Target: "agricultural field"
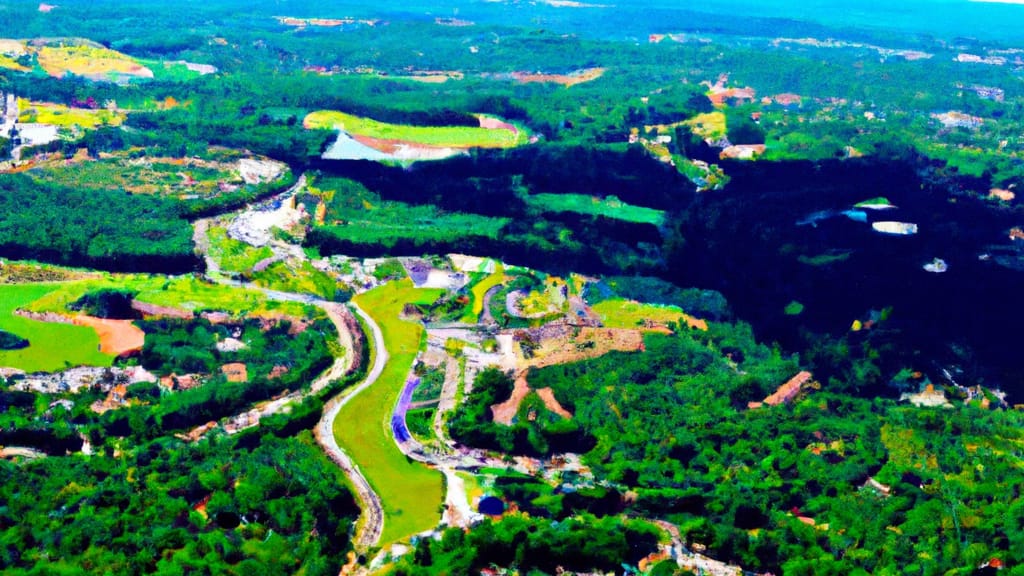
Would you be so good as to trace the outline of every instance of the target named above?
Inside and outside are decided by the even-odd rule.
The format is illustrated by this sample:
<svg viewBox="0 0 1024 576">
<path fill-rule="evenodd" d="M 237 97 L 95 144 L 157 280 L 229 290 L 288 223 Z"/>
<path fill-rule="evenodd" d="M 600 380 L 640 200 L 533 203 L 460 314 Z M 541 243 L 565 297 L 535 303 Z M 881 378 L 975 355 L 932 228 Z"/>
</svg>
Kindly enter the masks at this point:
<svg viewBox="0 0 1024 576">
<path fill-rule="evenodd" d="M 391 412 L 401 391 L 425 336 L 425 331 L 420 324 L 401 320 L 400 315 L 405 304 L 430 304 L 443 294 L 442 290 L 413 288 L 411 281 L 407 279 L 390 283 L 355 297 L 354 301 L 380 325 L 389 357 L 387 364 L 377 382 L 354 398 L 344 407 L 335 422 L 334 433 L 339 445 L 360 465 L 361 470 L 380 497 L 386 515 L 381 543 L 388 543 L 434 527 L 439 519 L 438 507 L 442 500 L 442 479 L 440 474 L 406 458 L 395 444 L 389 424 Z"/>
<path fill-rule="evenodd" d="M 19 98 L 17 102 L 19 113 L 18 122 L 25 123 L 47 124 L 65 128 L 94 129 L 100 126 L 121 126 L 126 116 L 124 112 L 117 110 L 81 108 L 76 108 L 54 103 L 30 101 L 24 98 Z"/>
<path fill-rule="evenodd" d="M 70 42 L 66 43 L 62 41 L 57 45 L 44 45 L 35 51 L 40 67 L 51 76 L 59 78 L 71 75 L 96 80 L 112 80 L 138 78 L 153 78 L 153 72 L 134 58 L 113 50 L 91 43 L 74 44 Z"/>
<path fill-rule="evenodd" d="M 541 193 L 529 195 L 526 200 L 528 205 L 543 212 L 572 212 L 590 215 L 602 216 L 633 223 L 644 223 L 660 226 L 664 223 L 665 211 L 627 204 L 614 196 L 600 197 L 581 194 L 563 194 Z"/>
<path fill-rule="evenodd" d="M 56 371 L 79 365 L 98 366 L 110 366 L 115 356 L 101 353 L 99 336 L 93 328 L 62 323 L 42 322 L 13 314 L 16 309 L 29 307 L 32 303 L 60 289 L 62 285 L 52 284 L 22 284 L 18 285 L 0 285 L 0 329 L 29 340 L 29 347 L 18 350 L 0 351 L 0 367 L 13 367 L 27 372 L 46 371 Z"/>
<path fill-rule="evenodd" d="M 38 70 L 54 78 L 79 77 L 95 81 L 127 82 L 131 80 L 148 79 L 181 82 L 218 71 L 215 66 L 182 61 L 166 61 L 144 58 L 136 58 L 85 39 L 73 38 L 54 39 L 46 38 L 27 40 L 0 39 L 0 67 L 21 72 L 30 72 Z"/>
<path fill-rule="evenodd" d="M 345 149 L 334 154 L 340 158 L 356 158 L 362 153 L 366 160 L 397 160 L 438 159 L 451 156 L 470 148 L 511 148 L 528 142 L 527 132 L 512 125 L 486 117 L 480 117 L 480 126 L 416 126 L 387 123 L 338 111 L 322 110 L 309 113 L 302 122 L 305 129 L 320 129 L 337 130 L 341 133 L 335 147 Z M 324 157 L 332 157 L 330 149 Z"/>
<path fill-rule="evenodd" d="M 697 115 L 684 123 L 691 128 L 692 133 L 704 139 L 717 140 L 726 136 L 726 117 L 724 113 L 720 111 L 715 111 Z"/>
</svg>

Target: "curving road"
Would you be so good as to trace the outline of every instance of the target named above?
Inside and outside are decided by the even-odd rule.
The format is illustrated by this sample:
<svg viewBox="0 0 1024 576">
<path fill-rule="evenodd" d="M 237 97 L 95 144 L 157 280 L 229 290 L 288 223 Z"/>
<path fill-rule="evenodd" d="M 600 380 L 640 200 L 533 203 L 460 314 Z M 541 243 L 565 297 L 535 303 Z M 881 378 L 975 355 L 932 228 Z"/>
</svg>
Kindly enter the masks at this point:
<svg viewBox="0 0 1024 576">
<path fill-rule="evenodd" d="M 388 359 L 388 355 L 380 328 L 373 319 L 354 303 L 350 303 L 351 310 L 358 314 L 369 328 L 373 338 L 374 361 L 364 380 L 356 386 L 345 390 L 325 404 L 323 416 L 314 429 L 314 435 L 325 452 L 349 477 L 361 506 L 363 518 L 358 524 L 354 545 L 357 549 L 364 550 L 378 543 L 383 529 L 384 516 L 381 501 L 359 469 L 338 445 L 333 432 L 334 422 L 341 408 L 350 400 L 378 379 Z M 355 335 L 350 332 L 345 316 L 351 312 L 340 304 L 310 295 L 274 290 L 225 276 L 216 261 L 209 253 L 210 244 L 207 234 L 212 218 L 196 220 L 193 238 L 197 252 L 204 257 L 207 265 L 206 278 L 219 284 L 255 290 L 274 300 L 297 302 L 316 306 L 323 310 L 338 330 L 338 342 L 345 350 L 352 351 Z M 354 358 L 350 353 L 336 359 L 332 365 L 311 384 L 309 394 L 318 393 L 332 381 L 341 377 L 353 367 Z M 250 210 L 269 204 L 294 193 L 305 185 L 306 177 L 304 173 L 292 187 Z M 305 257 L 301 250 L 294 250 L 275 241 L 273 248 L 294 257 Z"/>
<path fill-rule="evenodd" d="M 384 519 L 381 501 L 359 469 L 337 443 L 333 430 L 334 422 L 342 407 L 363 390 L 375 383 L 381 374 L 388 359 L 388 355 L 381 330 L 371 317 L 354 303 L 350 303 L 351 308 L 358 314 L 370 329 L 373 339 L 374 361 L 364 380 L 358 385 L 348 389 L 330 400 L 325 406 L 323 415 L 314 432 L 318 441 L 331 459 L 337 463 L 351 480 L 362 505 L 363 518 L 355 539 L 355 548 L 364 550 L 378 543 L 383 529 Z"/>
</svg>

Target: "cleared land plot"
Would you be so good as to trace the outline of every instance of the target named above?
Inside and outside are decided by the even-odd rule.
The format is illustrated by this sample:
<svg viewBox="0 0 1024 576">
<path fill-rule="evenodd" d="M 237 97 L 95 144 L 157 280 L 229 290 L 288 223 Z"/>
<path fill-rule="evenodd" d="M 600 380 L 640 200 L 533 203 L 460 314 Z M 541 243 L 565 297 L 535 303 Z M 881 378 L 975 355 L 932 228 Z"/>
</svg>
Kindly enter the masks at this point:
<svg viewBox="0 0 1024 576">
<path fill-rule="evenodd" d="M 0 328 L 29 340 L 30 346 L 21 350 L 9 351 L 0 351 L 0 366 L 17 368 L 28 372 L 43 371 L 56 371 L 77 365 L 108 366 L 112 364 L 113 356 L 100 353 L 100 339 L 95 330 L 89 327 L 38 321 L 14 315 L 13 310 L 26 307 L 31 303 L 61 288 L 59 284 L 24 284 L 20 285 L 0 285 Z"/>
<path fill-rule="evenodd" d="M 382 331 L 389 359 L 376 383 L 348 402 L 335 421 L 334 432 L 337 441 L 359 467 L 381 500 L 385 515 L 381 544 L 386 544 L 436 526 L 440 517 L 438 508 L 443 499 L 441 474 L 406 458 L 394 442 L 390 425 L 390 416 L 425 335 L 422 325 L 401 320 L 399 316 L 406 303 L 430 304 L 444 293 L 438 289 L 415 289 L 409 279 L 390 283 L 355 297 L 354 301 L 378 323 Z"/>
<path fill-rule="evenodd" d="M 211 151 L 207 158 L 177 158 L 144 156 L 140 158 L 132 158 L 125 152 L 107 155 L 98 160 L 78 156 L 69 162 L 59 157 L 41 164 L 29 172 L 32 177 L 40 180 L 57 182 L 75 188 L 94 190 L 126 191 L 135 194 L 153 195 L 183 199 L 208 198 L 236 192 L 252 192 L 256 185 L 246 183 L 241 172 L 242 155 L 230 150 Z"/>
<path fill-rule="evenodd" d="M 323 110 L 310 113 L 302 122 L 306 129 L 324 129 L 341 130 L 355 137 L 364 136 L 372 139 L 435 147 L 458 148 L 503 148 L 512 147 L 525 142 L 526 136 L 522 130 L 494 129 L 480 127 L 456 126 L 433 127 L 392 124 L 356 116 L 338 111 Z"/>
<path fill-rule="evenodd" d="M 536 344 L 530 357 L 517 362 L 517 368 L 524 369 L 528 367 L 539 368 L 560 364 L 570 363 L 601 356 L 611 351 L 634 352 L 643 350 L 643 333 L 637 329 L 581 327 L 577 329 L 550 329 L 544 328 L 532 329 L 539 337 L 533 339 Z"/>
<path fill-rule="evenodd" d="M 598 67 L 579 70 L 566 74 L 554 74 L 522 72 L 516 72 L 512 73 L 512 77 L 517 81 L 521 83 L 556 83 L 568 87 L 595 80 L 603 76 L 606 70 Z"/>
<path fill-rule="evenodd" d="M 545 212 L 571 212 L 583 214 L 602 216 L 635 223 L 646 223 L 659 226 L 664 223 L 665 213 L 661 210 L 627 204 L 614 196 L 610 196 L 603 198 L 581 194 L 563 194 L 541 193 L 527 196 L 527 204 L 532 207 Z"/>
<path fill-rule="evenodd" d="M 704 331 L 708 330 L 707 321 L 688 315 L 676 306 L 641 303 L 633 300 L 617 299 L 611 299 L 600 302 L 591 308 L 600 316 L 605 326 L 615 328 L 637 328 L 656 331 L 669 331 L 668 324 L 682 321 L 690 327 Z"/>
<path fill-rule="evenodd" d="M 51 76 L 59 78 L 70 74 L 99 80 L 114 79 L 121 77 L 152 78 L 153 72 L 133 58 L 119 52 L 96 45 L 76 45 L 42 46 L 37 53 L 39 65 Z"/>
<path fill-rule="evenodd" d="M 83 315 L 79 315 L 72 318 L 75 325 L 90 327 L 97 333 L 99 340 L 100 352 L 104 354 L 117 355 L 127 352 L 142 350 L 145 340 L 145 333 L 129 320 L 120 320 L 100 318 Z"/>
</svg>

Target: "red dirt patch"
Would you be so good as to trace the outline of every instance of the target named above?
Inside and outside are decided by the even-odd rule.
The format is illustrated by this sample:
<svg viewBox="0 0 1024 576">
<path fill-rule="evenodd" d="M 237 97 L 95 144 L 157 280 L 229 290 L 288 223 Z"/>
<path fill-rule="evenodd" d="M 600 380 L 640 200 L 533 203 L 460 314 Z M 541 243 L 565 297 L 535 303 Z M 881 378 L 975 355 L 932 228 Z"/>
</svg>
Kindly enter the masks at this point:
<svg viewBox="0 0 1024 576">
<path fill-rule="evenodd" d="M 230 363 L 222 366 L 221 371 L 229 382 L 248 382 L 247 366 L 243 363 Z"/>
<path fill-rule="evenodd" d="M 636 329 L 592 327 L 579 327 L 555 324 L 525 331 L 527 339 L 534 343 L 532 356 L 521 363 L 525 367 L 542 367 L 573 362 L 598 357 L 612 351 L 634 352 L 643 350 L 643 336 L 641 331 Z"/>
<path fill-rule="evenodd" d="M 563 407 L 561 405 L 554 396 L 553 390 L 549 387 L 547 387 L 536 390 L 538 395 L 543 401 L 547 409 L 567 419 L 572 418 L 572 414 Z"/>
<path fill-rule="evenodd" d="M 191 319 L 195 316 L 193 312 L 183 309 L 163 306 L 141 302 L 137 300 L 133 300 L 131 307 L 142 314 L 147 317 L 168 317 L 186 319 Z"/>
<path fill-rule="evenodd" d="M 267 380 L 272 380 L 280 377 L 288 372 L 289 368 L 285 366 L 276 365 L 267 376 Z"/>
<path fill-rule="evenodd" d="M 748 408 L 759 408 L 764 405 L 775 406 L 792 401 L 797 396 L 804 386 L 809 384 L 814 385 L 812 381 L 812 373 L 807 371 L 801 371 L 779 387 L 776 391 L 761 402 L 752 402 L 748 403 Z"/>
<path fill-rule="evenodd" d="M 129 352 L 142 351 L 146 334 L 129 320 L 119 320 L 105 319 L 82 315 L 73 317 L 73 324 L 93 328 L 99 337 L 100 343 L 100 352 L 113 355 L 119 355 Z"/>
<path fill-rule="evenodd" d="M 512 395 L 504 402 L 490 407 L 490 411 L 494 416 L 494 420 L 500 424 L 511 425 L 512 420 L 519 411 L 519 406 L 530 392 L 529 382 L 526 381 L 526 372 L 520 372 L 515 381 L 515 385 L 512 389 Z M 554 390 L 545 387 L 534 391 L 544 402 L 545 407 L 563 418 L 571 418 L 573 414 L 561 406 L 555 396 Z"/>
<path fill-rule="evenodd" d="M 573 72 L 569 74 L 556 74 L 517 72 L 512 72 L 512 78 L 521 83 L 557 83 L 562 85 L 568 87 L 598 79 L 605 73 L 606 69 L 602 68 L 590 68 Z"/>
<path fill-rule="evenodd" d="M 196 374 L 187 374 L 179 376 L 175 374 L 159 378 L 159 385 L 172 391 L 179 390 L 186 390 L 200 386 L 202 383 L 200 376 Z"/>
<path fill-rule="evenodd" d="M 499 404 L 491 405 L 493 421 L 506 425 L 511 425 L 513 419 L 517 414 L 522 401 L 531 391 L 526 378 L 526 372 L 522 372 L 516 379 L 512 393 L 509 399 Z M 563 408 L 554 396 L 553 389 L 546 387 L 535 391 L 542 400 L 546 408 L 564 418 L 572 418 L 572 414 Z"/>
<path fill-rule="evenodd" d="M 528 394 L 530 390 L 526 378 L 525 373 L 521 373 L 515 381 L 513 390 L 509 399 L 499 404 L 492 405 L 491 408 L 493 421 L 506 425 L 510 425 L 514 416 L 515 416 L 522 401 Z"/>
<path fill-rule="evenodd" d="M 494 130 L 495 129 L 503 129 L 511 131 L 518 136 L 518 130 L 516 126 L 497 118 L 481 115 L 479 118 L 480 127 L 482 128 Z"/>
<path fill-rule="evenodd" d="M 446 147 L 432 146 L 421 144 L 416 144 L 401 140 L 395 139 L 383 139 L 360 135 L 352 135 L 352 138 L 358 142 L 381 152 L 388 154 L 394 154 L 403 148 L 407 148 L 427 150 L 446 150 Z"/>
</svg>

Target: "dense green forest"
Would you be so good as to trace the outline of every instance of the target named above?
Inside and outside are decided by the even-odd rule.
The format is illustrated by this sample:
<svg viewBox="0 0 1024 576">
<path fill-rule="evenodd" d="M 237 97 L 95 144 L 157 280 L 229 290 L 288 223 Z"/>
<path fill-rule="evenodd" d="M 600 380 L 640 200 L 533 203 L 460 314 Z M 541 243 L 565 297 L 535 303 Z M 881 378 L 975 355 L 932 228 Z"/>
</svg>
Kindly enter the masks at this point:
<svg viewBox="0 0 1024 576">
<path fill-rule="evenodd" d="M 968 574 L 995 559 L 1014 574 L 1024 566 L 1020 412 L 1012 410 L 1024 388 L 1016 329 L 1024 320 L 1023 271 L 1024 90 L 1017 7 L 972 4 L 962 19 L 908 23 L 921 5 L 829 12 L 816 4 L 801 18 L 767 1 L 684 7 L 654 0 L 624 7 L 555 2 L 187 2 L 180 4 L 106 0 L 55 6 L 15 0 L 1 4 L 0 93 L 13 95 L 20 127 L 48 118 L 57 140 L 32 146 L 0 135 L 0 257 L 32 261 L 45 281 L 48 265 L 173 275 L 208 272 L 192 232 L 209 217 L 225 245 L 230 234 L 224 218 L 300 183 L 295 220 L 256 248 L 236 239 L 247 269 L 224 268 L 234 279 L 312 303 L 311 292 L 338 301 L 384 280 L 412 275 L 397 258 L 455 253 L 498 259 L 502 270 L 463 272 L 470 283 L 403 313 L 422 323 L 483 322 L 489 352 L 497 331 L 538 328 L 562 313 L 526 319 L 509 313 L 509 296 L 541 289 L 552 273 L 582 284 L 579 309 L 614 298 L 674 306 L 709 323 L 707 332 L 676 322 L 664 333 L 644 333 L 641 350 L 526 371 L 530 388 L 510 426 L 494 422 L 491 407 L 510 397 L 516 375 L 485 369 L 445 422 L 453 440 L 506 460 L 580 454 L 587 473 L 527 476 L 502 469 L 479 471 L 486 485 L 473 488 L 519 511 L 414 540 L 392 574 L 459 574 L 511 567 L 524 574 L 593 571 L 624 573 L 666 541 L 650 519 L 674 523 L 683 541 L 751 571 L 787 574 Z M 0 445 L 30 453 L 0 460 L 0 571 L 12 574 L 336 574 L 347 559 L 357 507 L 344 477 L 311 438 L 328 399 L 363 378 L 372 353 L 361 347 L 361 368 L 246 430 L 186 443 L 175 435 L 243 412 L 286 391 L 304 391 L 340 354 L 331 322 L 318 318 L 142 319 L 128 289 L 89 292 L 64 311 L 133 321 L 146 335 L 141 351 L 118 358 L 113 368 L 142 366 L 158 377 L 196 375 L 204 385 L 177 390 L 146 381 L 125 387 L 124 405 L 100 414 L 91 408 L 117 380 L 112 369 L 74 395 L 18 391 L 16 370 L 0 379 Z M 489 121 L 515 131 L 516 147 L 460 149 L 443 161 L 325 160 L 339 133 L 303 122 L 323 110 L 409 128 L 481 129 Z M 444 370 L 430 368 L 407 424 L 417 437 L 431 437 Z M 284 164 L 277 178 L 242 179 L 239 158 L 264 158 Z M 813 379 L 788 401 L 755 406 L 804 369 Z M 66 45 L 100 51 L 56 73 L 50 51 Z M 931 384 L 953 407 L 922 407 L 896 401 Z M 122 71 L 104 76 L 93 69 L 108 49 L 120 52 Z M 339 256 L 385 260 L 361 279 Z M 0 329 L 0 351 L 23 350 L 29 340 Z M 162 181 L 161 194 L 125 184 L 142 175 Z M 364 136 L 360 144 L 406 150 L 407 142 Z M 537 390 L 549 388 L 571 419 L 550 410 Z M 975 27 L 983 10 L 1008 16 L 986 30 Z M 915 234 L 890 235 L 885 222 L 914 224 Z M 492 279 L 488 309 L 473 287 Z M 229 377 L 224 365 L 244 363 L 246 378 Z M 302 255 L 305 267 L 290 267 L 281 254 Z M 355 559 L 367 565 L 379 551 L 371 546 Z M 647 573 L 679 573 L 665 561 Z M 466 371 L 467 356 L 452 352 L 453 364 Z"/>
<path fill-rule="evenodd" d="M 4 504 L 0 508 L 0 563 L 7 574 L 70 573 L 169 574 L 198 573 L 295 574 L 336 574 L 348 547 L 350 525 L 358 511 L 351 496 L 343 486 L 339 472 L 305 433 L 295 438 L 264 437 L 254 446 L 247 446 L 239 439 L 222 437 L 190 446 L 170 437 L 143 443 L 104 457 L 68 456 L 47 458 L 20 465 L 0 460 L 0 490 Z"/>
<path fill-rule="evenodd" d="M 1020 480 L 1013 454 L 1021 439 L 1017 414 L 984 410 L 976 405 L 950 410 L 915 408 L 808 389 L 793 405 L 748 409 L 746 403 L 767 397 L 771 387 L 795 370 L 794 361 L 753 343 L 748 328 L 714 324 L 707 334 L 694 331 L 647 337 L 643 354 L 613 353 L 594 360 L 533 371 L 529 376 L 532 387 L 551 387 L 562 405 L 575 415 L 570 422 L 546 410 L 540 402 L 523 401 L 521 415 L 531 409 L 544 415 L 509 427 L 489 422 L 489 404 L 502 399 L 511 391 L 511 380 L 497 372 L 481 373 L 471 396 L 451 422 L 452 435 L 470 445 L 526 454 L 559 449 L 581 429 L 590 439 L 573 444 L 598 476 L 608 480 L 613 492 L 570 501 L 571 492 L 555 493 L 544 483 L 503 493 L 533 515 L 558 518 L 583 510 L 665 516 L 678 524 L 687 539 L 707 543 L 718 557 L 733 560 L 748 569 L 796 574 L 905 573 L 941 573 L 943 566 L 977 566 L 993 556 L 1020 563 L 1016 492 Z"/>
<path fill-rule="evenodd" d="M 113 270 L 183 272 L 196 268 L 199 261 L 192 255 L 191 230 L 187 221 L 180 218 L 174 206 L 155 198 L 114 193 L 90 192 L 37 183 L 24 176 L 6 175 L 0 178 L 0 207 L 6 216 L 0 224 L 0 250 L 6 257 L 41 260 L 64 264 L 87 265 Z M 127 214 L 133 215 L 127 222 L 123 216 Z"/>
</svg>

